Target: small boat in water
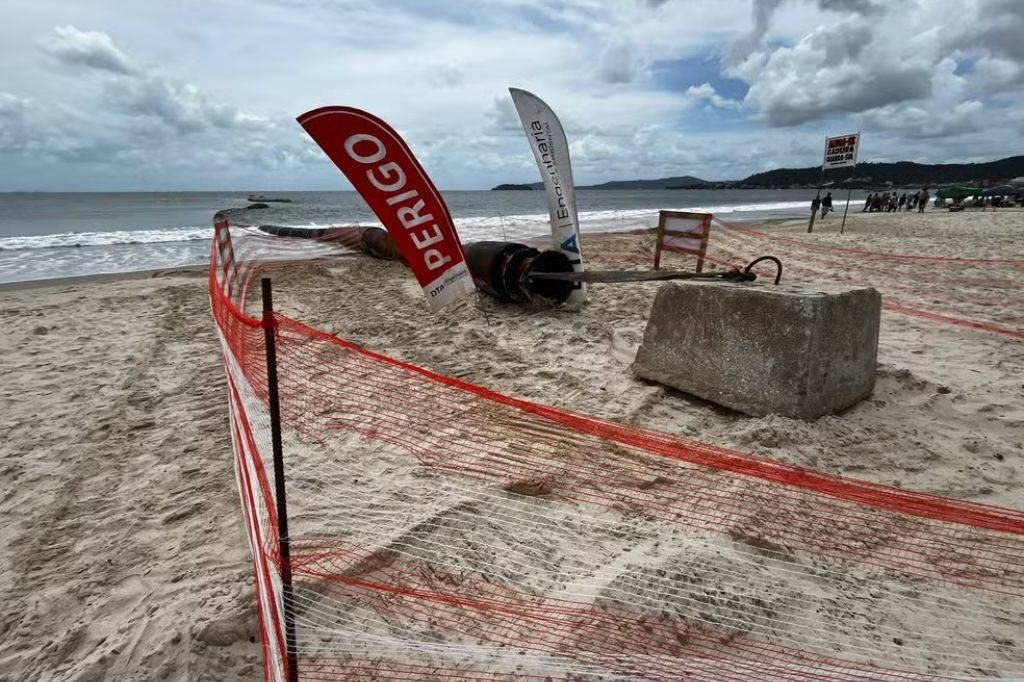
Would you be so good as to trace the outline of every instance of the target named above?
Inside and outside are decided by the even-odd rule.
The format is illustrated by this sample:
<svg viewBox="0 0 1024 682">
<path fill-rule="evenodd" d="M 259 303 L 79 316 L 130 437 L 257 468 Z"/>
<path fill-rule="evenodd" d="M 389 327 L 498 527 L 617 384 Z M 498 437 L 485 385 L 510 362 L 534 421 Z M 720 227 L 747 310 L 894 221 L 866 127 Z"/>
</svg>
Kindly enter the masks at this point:
<svg viewBox="0 0 1024 682">
<path fill-rule="evenodd" d="M 293 201 L 288 198 L 268 198 L 261 194 L 250 194 L 247 198 L 248 201 L 253 202 L 267 202 L 290 203 Z"/>
</svg>

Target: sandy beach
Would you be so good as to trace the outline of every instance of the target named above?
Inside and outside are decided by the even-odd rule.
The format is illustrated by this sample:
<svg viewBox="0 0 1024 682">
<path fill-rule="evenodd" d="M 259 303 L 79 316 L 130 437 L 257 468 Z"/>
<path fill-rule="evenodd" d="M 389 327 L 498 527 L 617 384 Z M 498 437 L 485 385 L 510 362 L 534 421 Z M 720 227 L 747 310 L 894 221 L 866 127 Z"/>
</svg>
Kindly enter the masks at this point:
<svg viewBox="0 0 1024 682">
<path fill-rule="evenodd" d="M 205 269 L 0 287 L 0 312 L 4 326 L 0 404 L 0 511 L 5 522 L 0 530 L 0 680 L 250 680 L 262 677 L 250 557 L 233 476 L 224 369 L 210 314 Z M 426 308 L 420 290 L 402 265 L 361 258 L 292 269 L 274 276 L 279 311 L 373 350 L 506 394 L 864 480 L 1024 510 L 1024 340 L 907 313 L 907 309 L 984 322 L 1001 330 L 1024 330 L 1024 303 L 1019 266 L 925 266 L 913 261 L 851 261 L 828 248 L 854 248 L 884 253 L 982 259 L 1024 258 L 1024 211 L 958 213 L 851 214 L 845 235 L 837 235 L 839 218 L 832 215 L 807 237 L 803 220 L 762 227 L 777 240 L 736 232 L 712 235 L 713 252 L 730 263 L 770 252 L 783 258 L 789 278 L 812 281 L 820 277 L 875 286 L 896 305 L 883 311 L 877 384 L 872 397 L 844 413 L 805 423 L 779 417 L 750 418 L 635 378 L 631 366 L 658 283 L 593 287 L 590 302 L 580 310 L 503 306 L 475 299 L 433 315 Z M 654 245 L 651 233 L 585 235 L 584 248 L 594 268 L 643 267 Z M 963 646 L 986 652 L 991 632 L 965 631 Z"/>
</svg>

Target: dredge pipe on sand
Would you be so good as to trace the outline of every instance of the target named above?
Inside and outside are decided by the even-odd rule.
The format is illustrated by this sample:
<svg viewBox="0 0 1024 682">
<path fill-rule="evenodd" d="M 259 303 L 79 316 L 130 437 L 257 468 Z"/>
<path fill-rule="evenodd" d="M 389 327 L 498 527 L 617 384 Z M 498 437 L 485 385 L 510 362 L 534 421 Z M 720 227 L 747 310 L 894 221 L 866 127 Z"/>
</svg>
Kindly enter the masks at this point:
<svg viewBox="0 0 1024 682">
<path fill-rule="evenodd" d="M 483 241 L 466 244 L 463 248 L 468 267 L 478 287 L 486 294 L 499 301 L 526 303 L 539 297 L 558 303 L 566 301 L 577 284 L 570 281 L 533 278 L 532 273 L 572 273 L 572 265 L 568 257 L 558 251 L 542 251 L 524 244 L 509 242 Z M 258 229 L 268 234 L 289 238 L 303 238 L 339 244 L 365 253 L 379 259 L 406 262 L 391 236 L 383 228 L 351 226 L 320 228 L 300 228 L 261 224 Z"/>
</svg>

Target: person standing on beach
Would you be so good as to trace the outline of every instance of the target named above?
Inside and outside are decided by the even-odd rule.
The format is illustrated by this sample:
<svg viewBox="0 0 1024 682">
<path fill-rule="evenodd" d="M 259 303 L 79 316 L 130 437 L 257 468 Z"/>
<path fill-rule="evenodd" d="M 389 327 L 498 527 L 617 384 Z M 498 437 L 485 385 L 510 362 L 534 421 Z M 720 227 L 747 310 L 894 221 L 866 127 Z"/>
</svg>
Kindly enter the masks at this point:
<svg viewBox="0 0 1024 682">
<path fill-rule="evenodd" d="M 823 200 L 822 199 L 821 206 L 821 217 L 824 218 L 827 214 L 829 212 L 833 210 L 832 195 L 829 191 Z"/>
<path fill-rule="evenodd" d="M 918 213 L 923 212 L 927 203 L 929 199 L 929 195 L 928 188 L 924 187 L 919 196 L 918 203 Z"/>
<path fill-rule="evenodd" d="M 907 202 L 908 198 L 907 193 L 904 192 L 899 199 L 898 208 L 899 212 L 903 210 Z"/>
<path fill-rule="evenodd" d="M 873 197 L 873 193 L 869 193 L 865 199 L 864 206 L 861 212 L 867 212 L 870 208 Z"/>
</svg>

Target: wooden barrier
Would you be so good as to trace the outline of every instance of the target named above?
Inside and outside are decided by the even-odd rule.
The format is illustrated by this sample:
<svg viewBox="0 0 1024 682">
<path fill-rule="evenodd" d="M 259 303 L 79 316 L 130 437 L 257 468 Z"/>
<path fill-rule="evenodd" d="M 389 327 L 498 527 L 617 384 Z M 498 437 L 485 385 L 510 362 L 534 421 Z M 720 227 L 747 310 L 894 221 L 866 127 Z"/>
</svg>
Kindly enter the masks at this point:
<svg viewBox="0 0 1024 682">
<path fill-rule="evenodd" d="M 708 240 L 711 222 L 713 218 L 713 214 L 660 210 L 654 264 L 655 269 L 660 268 L 661 255 L 663 250 L 675 251 L 697 257 L 696 273 L 702 272 Z"/>
</svg>

